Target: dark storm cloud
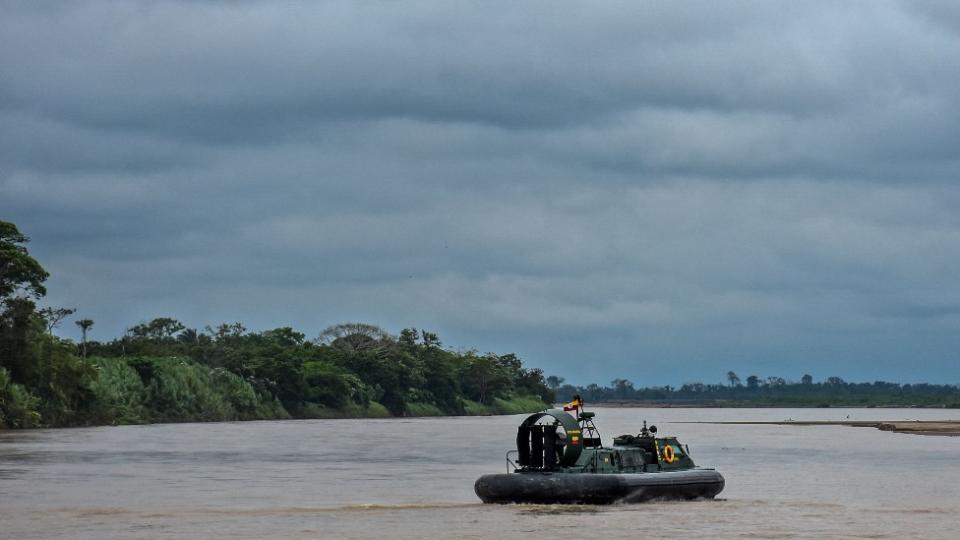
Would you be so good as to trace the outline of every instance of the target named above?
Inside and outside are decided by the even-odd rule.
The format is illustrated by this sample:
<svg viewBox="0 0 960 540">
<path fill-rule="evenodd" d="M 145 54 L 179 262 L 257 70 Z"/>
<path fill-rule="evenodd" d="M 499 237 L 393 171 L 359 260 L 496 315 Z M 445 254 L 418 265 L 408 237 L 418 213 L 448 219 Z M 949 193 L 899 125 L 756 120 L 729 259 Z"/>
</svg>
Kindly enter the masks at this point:
<svg viewBox="0 0 960 540">
<path fill-rule="evenodd" d="M 313 333 L 330 323 L 352 320 L 438 329 L 450 345 L 518 352 L 536 365 L 581 382 L 627 376 L 643 383 L 675 383 L 683 377 L 719 378 L 729 368 L 798 377 L 805 369 L 819 376 L 958 379 L 960 288 L 954 277 L 960 262 L 960 121 L 960 17 L 951 3 L 625 3 L 535 4 L 180 2 L 82 2 L 55 4 L 7 3 L 0 32 L 0 211 L 34 238 L 32 249 L 52 273 L 49 302 L 75 306 L 97 321 L 101 338 L 149 316 L 174 315 L 193 325 L 240 319 L 256 329 L 291 324 Z"/>
</svg>

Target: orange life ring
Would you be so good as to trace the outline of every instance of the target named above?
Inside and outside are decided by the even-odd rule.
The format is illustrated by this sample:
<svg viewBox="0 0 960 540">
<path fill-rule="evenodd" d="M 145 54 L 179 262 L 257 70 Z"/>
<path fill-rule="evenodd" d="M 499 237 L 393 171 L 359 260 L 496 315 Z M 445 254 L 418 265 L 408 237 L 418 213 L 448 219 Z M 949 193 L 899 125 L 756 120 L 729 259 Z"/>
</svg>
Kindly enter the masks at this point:
<svg viewBox="0 0 960 540">
<path fill-rule="evenodd" d="M 671 464 L 677 459 L 673 447 L 668 444 L 663 447 L 663 458 L 666 463 Z"/>
</svg>

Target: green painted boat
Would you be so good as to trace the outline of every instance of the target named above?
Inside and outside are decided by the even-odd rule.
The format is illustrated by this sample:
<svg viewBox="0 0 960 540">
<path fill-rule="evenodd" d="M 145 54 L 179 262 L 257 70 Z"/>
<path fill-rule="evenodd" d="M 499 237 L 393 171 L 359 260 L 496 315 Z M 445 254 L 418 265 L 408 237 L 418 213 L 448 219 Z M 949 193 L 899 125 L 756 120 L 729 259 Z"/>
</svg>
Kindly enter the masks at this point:
<svg viewBox="0 0 960 540">
<path fill-rule="evenodd" d="M 672 436 L 658 436 L 656 426 L 647 427 L 646 421 L 638 435 L 621 435 L 614 438 L 612 446 L 604 446 L 594 422 L 595 413 L 582 411 L 582 403 L 575 399 L 574 415 L 562 409 L 551 409 L 530 415 L 518 426 L 516 450 L 509 450 L 506 455 L 507 473 L 482 475 L 475 483 L 475 493 L 484 503 L 601 504 L 642 502 L 654 499 L 682 499 L 713 498 L 724 489 L 724 477 L 714 469 L 697 467 L 690 455 L 689 449 Z"/>
</svg>

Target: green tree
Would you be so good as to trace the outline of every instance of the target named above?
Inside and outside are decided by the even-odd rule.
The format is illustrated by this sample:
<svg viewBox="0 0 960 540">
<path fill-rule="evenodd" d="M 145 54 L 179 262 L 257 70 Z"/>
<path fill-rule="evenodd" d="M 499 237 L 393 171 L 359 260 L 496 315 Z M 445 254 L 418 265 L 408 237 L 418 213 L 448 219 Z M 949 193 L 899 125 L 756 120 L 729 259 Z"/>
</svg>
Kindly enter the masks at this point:
<svg viewBox="0 0 960 540">
<path fill-rule="evenodd" d="M 21 233 L 13 223 L 0 220 L 0 302 L 5 302 L 14 295 L 21 292 L 34 298 L 39 298 L 47 294 L 43 282 L 50 276 L 35 259 L 30 256 L 24 244 L 29 243 L 29 238 Z"/>
<path fill-rule="evenodd" d="M 67 308 L 57 308 L 47 307 L 38 311 L 38 313 L 44 320 L 46 324 L 48 334 L 52 334 L 54 329 L 56 329 L 65 318 L 75 313 L 77 309 Z"/>
<path fill-rule="evenodd" d="M 633 383 L 626 379 L 618 378 L 611 381 L 611 386 L 612 386 L 616 397 L 620 399 L 625 399 L 632 396 L 634 389 Z"/>
<path fill-rule="evenodd" d="M 90 319 L 85 318 L 74 322 L 81 329 L 82 335 L 82 355 L 85 359 L 87 355 L 87 335 L 90 328 L 94 325 L 94 321 Z"/>
<path fill-rule="evenodd" d="M 237 340 L 241 338 L 246 331 L 246 327 L 241 322 L 236 322 L 234 323 L 223 323 L 214 328 L 207 326 L 206 331 L 213 336 L 216 341 L 220 341 Z"/>
<path fill-rule="evenodd" d="M 27 428 L 39 426 L 42 417 L 38 411 L 40 405 L 39 400 L 21 385 L 13 382 L 6 370 L 0 367 L 0 428 Z"/>
<path fill-rule="evenodd" d="M 783 378 L 778 376 L 771 376 L 767 378 L 767 386 L 776 388 L 785 386 L 787 381 Z"/>
<path fill-rule="evenodd" d="M 344 323 L 326 328 L 319 336 L 318 342 L 328 344 L 336 348 L 346 351 L 358 351 L 376 349 L 391 340 L 389 334 L 378 326 L 362 323 Z"/>
<path fill-rule="evenodd" d="M 135 338 L 147 339 L 157 341 L 161 341 L 172 338 L 175 334 L 186 328 L 180 321 L 167 317 L 160 317 L 152 320 L 146 323 L 142 323 L 129 328 L 128 332 Z"/>
<path fill-rule="evenodd" d="M 728 371 L 727 375 L 727 379 L 731 387 L 741 386 L 741 380 L 734 371 Z"/>
<path fill-rule="evenodd" d="M 195 345 L 199 343 L 200 339 L 200 335 L 195 328 L 186 328 L 177 335 L 177 340 L 182 343 L 189 345 Z"/>
<path fill-rule="evenodd" d="M 36 349 L 31 347 L 31 339 L 37 330 L 46 331 L 46 326 L 36 312 L 36 307 L 32 299 L 37 299 L 47 294 L 43 282 L 50 276 L 29 253 L 24 244 L 29 243 L 29 238 L 21 233 L 13 223 L 0 220 L 0 368 L 6 367 L 13 382 L 21 384 L 40 379 L 38 372 L 40 366 L 35 355 Z"/>
<path fill-rule="evenodd" d="M 437 334 L 423 330 L 421 332 L 421 336 L 422 342 L 425 347 L 441 347 L 442 344 Z"/>
<path fill-rule="evenodd" d="M 399 334 L 398 343 L 407 350 L 412 350 L 416 347 L 416 343 L 419 336 L 419 331 L 415 328 L 403 328 Z"/>
<path fill-rule="evenodd" d="M 45 334 L 45 328 L 38 320 L 35 311 L 35 305 L 30 299 L 21 297 L 12 297 L 4 300 L 3 307 L 0 311 L 0 367 L 5 367 L 9 372 L 12 380 L 21 384 L 26 382 L 40 379 L 38 362 L 33 354 L 35 350 L 31 348 L 32 338 L 37 331 Z"/>
<path fill-rule="evenodd" d="M 487 355 L 481 356 L 469 355 L 465 360 L 461 374 L 461 385 L 468 398 L 483 404 L 492 404 L 494 399 L 503 395 L 509 388 L 511 380 L 501 360 L 503 358 L 495 355 Z"/>
<path fill-rule="evenodd" d="M 433 397 L 434 403 L 446 412 L 456 414 L 464 413 L 457 371 L 458 356 L 442 349 L 424 347 L 421 353 L 421 360 L 423 364 L 424 389 Z"/>
<path fill-rule="evenodd" d="M 299 347 L 305 342 L 305 334 L 296 331 L 290 327 L 282 327 L 263 332 L 262 337 L 271 342 L 282 346 L 293 347 Z"/>
<path fill-rule="evenodd" d="M 358 397 L 362 401 L 363 395 L 356 395 L 355 388 L 359 383 L 354 376 L 348 372 L 333 365 L 316 361 L 311 361 L 303 364 L 304 380 L 306 387 L 304 397 L 306 401 L 336 408 L 342 408 L 354 397 Z"/>
</svg>

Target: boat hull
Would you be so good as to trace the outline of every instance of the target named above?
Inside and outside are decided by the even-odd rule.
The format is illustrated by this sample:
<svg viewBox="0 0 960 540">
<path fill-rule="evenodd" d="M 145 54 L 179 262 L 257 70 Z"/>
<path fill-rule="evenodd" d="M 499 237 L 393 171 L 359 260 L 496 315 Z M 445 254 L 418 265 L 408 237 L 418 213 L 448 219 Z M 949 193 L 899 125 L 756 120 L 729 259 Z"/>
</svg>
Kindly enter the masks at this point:
<svg viewBox="0 0 960 540">
<path fill-rule="evenodd" d="M 692 469 L 679 471 L 619 474 L 564 473 L 552 472 L 528 472 L 504 474 L 493 474 L 481 476 L 475 483 L 475 492 L 482 501 L 486 503 L 581 504 L 603 504 L 640 502 L 656 499 L 679 499 L 712 498 L 723 490 L 725 482 L 723 476 L 713 469 Z"/>
</svg>

